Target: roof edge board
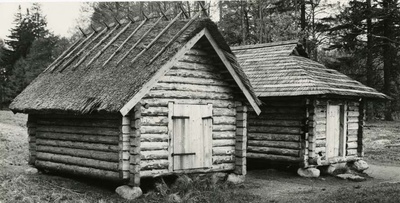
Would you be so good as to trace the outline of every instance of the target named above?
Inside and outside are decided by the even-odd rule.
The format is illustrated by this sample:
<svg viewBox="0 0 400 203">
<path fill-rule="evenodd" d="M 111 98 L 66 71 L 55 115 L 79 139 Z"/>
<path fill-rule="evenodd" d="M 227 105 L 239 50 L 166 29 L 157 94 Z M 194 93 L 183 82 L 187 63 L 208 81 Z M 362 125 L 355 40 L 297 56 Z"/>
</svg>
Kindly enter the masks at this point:
<svg viewBox="0 0 400 203">
<path fill-rule="evenodd" d="M 139 92 L 134 95 L 120 110 L 120 112 L 122 116 L 126 116 L 133 108 L 150 90 L 159 80 L 162 76 L 166 74 L 169 69 L 180 59 L 182 58 L 184 54 L 192 48 L 200 39 L 200 38 L 204 36 L 206 28 L 204 28 L 185 44 L 175 55 L 156 72 L 149 81 L 145 83 L 139 91 Z"/>
</svg>

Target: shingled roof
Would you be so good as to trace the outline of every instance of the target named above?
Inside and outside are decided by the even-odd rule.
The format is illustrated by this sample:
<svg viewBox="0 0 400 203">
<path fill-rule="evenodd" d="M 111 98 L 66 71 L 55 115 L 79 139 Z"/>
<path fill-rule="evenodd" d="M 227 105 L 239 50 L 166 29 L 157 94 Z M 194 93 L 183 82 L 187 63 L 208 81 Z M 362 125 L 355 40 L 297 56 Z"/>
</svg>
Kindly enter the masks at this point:
<svg viewBox="0 0 400 203">
<path fill-rule="evenodd" d="M 330 95 L 351 96 L 373 98 L 379 98 L 386 99 L 388 97 L 372 88 L 366 86 L 335 70 L 326 68 L 324 65 L 302 56 L 298 53 L 302 50 L 295 48 L 299 46 L 297 41 L 287 41 L 285 42 L 271 43 L 233 47 L 232 50 L 235 54 L 240 65 L 250 80 L 257 96 L 262 97 L 300 96 L 309 95 Z"/>
<path fill-rule="evenodd" d="M 172 20 L 166 21 L 163 16 L 136 22 L 124 22 L 120 24 L 116 23 L 86 36 L 76 42 L 67 50 L 42 73 L 19 95 L 15 98 L 9 108 L 15 112 L 23 112 L 27 113 L 44 111 L 71 112 L 80 114 L 94 112 L 121 112 L 124 116 L 141 98 L 143 93 L 151 88 L 150 83 L 155 80 L 156 75 L 163 75 L 174 63 L 200 39 L 205 37 L 209 40 L 214 40 L 214 46 L 219 47 L 219 57 L 225 59 L 224 66 L 230 66 L 234 72 L 230 72 L 241 89 L 247 98 L 255 103 L 260 104 L 245 74 L 239 67 L 235 57 L 214 23 L 210 19 L 196 16 L 191 19 L 181 19 L 177 17 Z"/>
</svg>

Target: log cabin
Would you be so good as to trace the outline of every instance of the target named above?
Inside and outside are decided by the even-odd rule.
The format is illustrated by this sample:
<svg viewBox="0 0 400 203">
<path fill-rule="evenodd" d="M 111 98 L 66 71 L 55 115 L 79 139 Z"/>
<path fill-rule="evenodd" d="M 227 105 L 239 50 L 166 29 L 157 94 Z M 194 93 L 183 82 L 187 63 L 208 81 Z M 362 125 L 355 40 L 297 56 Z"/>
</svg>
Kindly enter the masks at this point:
<svg viewBox="0 0 400 203">
<path fill-rule="evenodd" d="M 140 21 L 119 22 L 97 30 L 87 34 L 72 45 L 13 100 L 10 109 L 15 112 L 28 114 L 28 127 L 30 156 L 29 163 L 40 169 L 54 171 L 117 181 L 135 187 L 139 186 L 141 178 L 183 173 L 232 172 L 241 175 L 246 174 L 246 124 L 248 106 L 259 113 L 261 104 L 254 92 L 249 81 L 239 66 L 235 57 L 214 23 L 207 18 L 202 18 L 197 14 L 189 19 L 181 19 L 182 12 L 173 19 L 166 19 L 167 15 L 146 18 Z"/>
<path fill-rule="evenodd" d="M 302 46 L 296 41 L 281 42 L 233 47 L 232 49 L 236 56 L 240 65 L 248 77 L 258 97 L 263 103 L 260 115 L 256 115 L 253 111 L 249 111 L 248 120 L 248 138 L 247 155 L 249 167 L 253 159 L 255 163 L 264 160 L 275 163 L 279 162 L 292 165 L 298 165 L 302 168 L 321 166 L 355 161 L 360 159 L 364 156 L 363 137 L 363 128 L 365 117 L 365 103 L 367 99 L 387 99 L 387 96 L 348 77 L 335 70 L 327 68 L 323 65 L 308 58 Z"/>
</svg>

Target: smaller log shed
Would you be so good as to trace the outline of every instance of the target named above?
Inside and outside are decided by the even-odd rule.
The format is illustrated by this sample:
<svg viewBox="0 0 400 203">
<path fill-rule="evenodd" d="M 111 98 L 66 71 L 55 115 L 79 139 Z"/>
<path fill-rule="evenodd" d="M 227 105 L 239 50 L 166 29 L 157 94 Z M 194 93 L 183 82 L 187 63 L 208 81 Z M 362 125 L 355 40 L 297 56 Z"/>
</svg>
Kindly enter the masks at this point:
<svg viewBox="0 0 400 203">
<path fill-rule="evenodd" d="M 303 167 L 326 165 L 337 163 L 354 161 L 362 158 L 364 153 L 363 142 L 363 128 L 365 116 L 365 100 L 370 99 L 387 99 L 387 96 L 348 77 L 335 70 L 326 68 L 325 66 L 306 57 L 304 49 L 297 41 L 282 42 L 236 47 L 232 48 L 241 66 L 251 82 L 257 95 L 263 102 L 260 116 L 250 111 L 248 117 L 248 138 L 247 155 L 249 165 L 254 160 L 266 160 L 270 162 L 283 162 L 289 164 L 298 164 Z"/>
<path fill-rule="evenodd" d="M 57 59 L 26 88 L 10 105 L 11 111 L 29 114 L 28 126 L 30 153 L 29 162 L 37 168 L 118 181 L 133 186 L 139 186 L 141 177 L 152 177 L 178 173 L 221 172 L 234 172 L 241 175 L 246 174 L 246 123 L 248 105 L 258 113 L 260 103 L 253 90 L 248 79 L 238 65 L 235 57 L 214 23 L 207 18 L 200 18 L 198 14 L 190 19 L 183 19 L 178 16 L 173 19 L 166 20 L 165 16 L 150 18 L 139 21 L 120 22 L 95 31 L 76 42 Z"/>
</svg>

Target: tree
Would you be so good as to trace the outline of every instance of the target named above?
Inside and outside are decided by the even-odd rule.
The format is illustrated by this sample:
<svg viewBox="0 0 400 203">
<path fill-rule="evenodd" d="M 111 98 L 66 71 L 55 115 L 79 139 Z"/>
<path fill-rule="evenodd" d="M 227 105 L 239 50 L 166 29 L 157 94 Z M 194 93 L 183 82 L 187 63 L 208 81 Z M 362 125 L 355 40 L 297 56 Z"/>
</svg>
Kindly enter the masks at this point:
<svg viewBox="0 0 400 203">
<path fill-rule="evenodd" d="M 22 14 L 20 7 L 15 16 L 15 26 L 12 30 L 8 40 L 5 41 L 5 44 L 0 44 L 0 78 L 1 104 L 7 104 L 18 94 L 60 54 L 69 44 L 65 38 L 60 39 L 60 38 L 51 34 L 46 27 L 46 18 L 41 13 L 40 4 L 34 3 L 31 8 L 27 10 L 26 14 Z"/>
<path fill-rule="evenodd" d="M 329 29 L 332 48 L 345 51 L 348 55 L 345 57 L 353 61 L 351 67 L 344 71 L 361 74 L 360 80 L 370 86 L 374 87 L 395 99 L 385 108 L 385 120 L 393 120 L 393 112 L 400 110 L 400 98 L 398 90 L 400 86 L 398 66 L 399 62 L 398 51 L 400 47 L 400 40 L 398 36 L 400 35 L 400 12 L 398 0 L 389 0 L 369 1 L 371 0 L 359 1 L 354 0 L 349 3 L 349 7 L 345 8 L 337 17 L 336 25 Z M 369 106 L 367 114 L 369 117 L 373 117 L 373 110 L 377 108 Z"/>
</svg>

